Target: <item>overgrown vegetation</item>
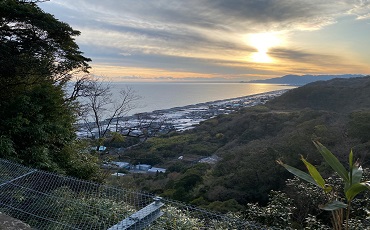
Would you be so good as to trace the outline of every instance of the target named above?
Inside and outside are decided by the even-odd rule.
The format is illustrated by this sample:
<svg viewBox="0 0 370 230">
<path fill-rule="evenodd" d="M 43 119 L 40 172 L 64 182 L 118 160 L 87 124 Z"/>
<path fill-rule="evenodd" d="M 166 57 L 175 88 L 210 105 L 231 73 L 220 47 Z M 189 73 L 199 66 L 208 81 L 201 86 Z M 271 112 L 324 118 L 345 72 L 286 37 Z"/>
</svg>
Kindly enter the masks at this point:
<svg viewBox="0 0 370 230">
<path fill-rule="evenodd" d="M 370 77 L 351 79 L 336 79 L 326 82 L 316 82 L 288 92 L 265 105 L 244 109 L 235 114 L 219 116 L 201 123 L 196 129 L 180 133 L 172 133 L 151 139 L 135 148 L 128 149 L 118 157 L 129 162 L 165 166 L 168 170 L 166 174 L 146 175 L 135 175 L 114 181 L 118 185 L 148 190 L 161 195 L 222 212 L 239 212 L 246 217 L 269 225 L 327 229 L 330 217 L 318 210 L 317 205 L 327 200 L 321 192 L 309 185 L 299 183 L 287 172 L 274 161 L 280 158 L 286 163 L 299 169 L 304 167 L 297 156 L 302 155 L 322 172 L 323 177 L 329 177 L 328 181 L 337 184 L 338 180 L 330 171 L 328 165 L 320 161 L 319 154 L 310 143 L 312 139 L 318 140 L 334 152 L 340 162 L 346 162 L 349 149 L 353 148 L 365 168 L 370 165 L 367 160 L 370 149 Z M 80 33 L 37 7 L 37 1 L 0 0 L 0 83 L 2 87 L 0 94 L 0 157 L 14 160 L 26 165 L 86 179 L 101 180 L 97 155 L 90 154 L 88 143 L 76 140 L 74 124 L 78 106 L 75 101 L 77 93 L 70 97 L 65 94 L 65 87 L 75 74 L 88 72 L 90 58 L 85 58 L 73 39 Z M 361 228 L 365 226 L 366 213 L 363 204 L 368 204 L 367 196 L 359 196 L 358 200 L 353 202 L 353 218 L 348 220 L 348 226 Z M 121 135 L 114 134 L 104 140 L 107 146 L 124 148 L 137 144 L 139 140 L 129 138 L 121 139 Z M 215 164 L 198 163 L 204 157 L 213 157 L 218 160 Z M 290 186 L 302 188 L 296 191 Z"/>
<path fill-rule="evenodd" d="M 353 151 L 351 151 L 349 155 L 348 166 L 348 172 L 345 168 L 333 154 L 325 147 L 320 143 L 314 140 L 314 143 L 327 164 L 334 170 L 334 173 L 338 174 L 343 182 L 342 191 L 332 185 L 327 183 L 315 166 L 310 163 L 302 156 L 301 159 L 310 174 L 306 173 L 298 169 L 285 164 L 280 160 L 276 161 L 281 165 L 287 169 L 290 172 L 300 178 L 322 189 L 327 196 L 329 203 L 319 205 L 321 209 L 332 212 L 332 219 L 333 229 L 337 230 L 341 230 L 345 223 L 345 229 L 349 230 L 349 222 L 352 200 L 361 193 L 370 189 L 370 181 L 363 181 L 362 183 L 363 170 L 359 163 L 354 161 Z M 343 215 L 343 210 L 346 209 L 345 215 Z"/>
<path fill-rule="evenodd" d="M 163 176 L 135 176 L 133 183 L 138 188 L 144 188 L 161 195 L 180 199 L 186 202 L 224 212 L 234 210 L 246 211 L 249 203 L 258 203 L 266 206 L 270 201 L 269 196 L 270 190 L 283 191 L 286 187 L 286 180 L 292 176 L 276 163 L 276 159 L 281 159 L 288 164 L 303 170 L 304 166 L 299 159 L 300 154 L 323 171 L 323 176 L 331 176 L 329 166 L 320 161 L 320 155 L 311 143 L 311 139 L 318 140 L 334 152 L 341 162 L 347 162 L 348 151 L 352 148 L 357 154 L 364 167 L 368 166 L 367 158 L 370 148 L 370 140 L 367 136 L 370 132 L 370 119 L 367 119 L 370 113 L 370 101 L 367 95 L 370 89 L 370 77 L 350 79 L 335 79 L 331 81 L 311 84 L 292 90 L 262 106 L 247 108 L 235 114 L 221 116 L 203 122 L 195 129 L 179 134 L 172 134 L 153 139 L 141 147 L 125 153 L 121 159 L 130 161 L 133 157 L 140 160 L 149 159 L 148 163 L 156 162 L 170 170 Z M 221 158 L 216 164 L 197 170 L 199 158 L 216 155 Z M 184 192 L 182 187 L 175 187 L 185 179 L 187 174 L 193 174 L 194 183 Z M 314 212 L 309 211 L 299 219 L 303 221 L 312 216 Z M 337 95 L 340 101 L 335 102 L 331 95 Z M 324 93 L 327 89 L 331 94 Z M 198 150 L 191 150 L 190 146 Z M 182 155 L 182 160 L 178 159 Z"/>
<path fill-rule="evenodd" d="M 84 57 L 74 39 L 80 32 L 72 29 L 69 25 L 58 20 L 52 15 L 44 12 L 37 5 L 37 1 L 1 0 L 0 5 L 0 81 L 2 88 L 0 95 L 0 157 L 10 159 L 21 163 L 30 166 L 75 176 L 86 179 L 94 179 L 99 180 L 98 158 L 87 153 L 84 148 L 84 144 L 76 140 L 74 124 L 76 112 L 76 105 L 74 99 L 65 94 L 64 88 L 75 74 L 87 73 L 90 59 Z"/>
</svg>

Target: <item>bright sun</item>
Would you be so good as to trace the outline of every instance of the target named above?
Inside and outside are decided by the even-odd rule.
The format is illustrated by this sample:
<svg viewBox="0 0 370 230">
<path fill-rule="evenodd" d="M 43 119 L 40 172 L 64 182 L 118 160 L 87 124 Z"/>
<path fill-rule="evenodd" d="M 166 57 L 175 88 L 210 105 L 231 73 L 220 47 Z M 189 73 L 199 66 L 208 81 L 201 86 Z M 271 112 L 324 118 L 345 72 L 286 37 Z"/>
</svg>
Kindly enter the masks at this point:
<svg viewBox="0 0 370 230">
<path fill-rule="evenodd" d="M 269 63 L 273 62 L 273 59 L 268 55 L 268 51 L 271 47 L 279 45 L 281 41 L 277 35 L 273 33 L 259 33 L 257 34 L 252 34 L 248 35 L 247 40 L 248 44 L 256 48 L 257 52 L 253 53 L 250 58 L 254 62 L 265 63 Z"/>
</svg>

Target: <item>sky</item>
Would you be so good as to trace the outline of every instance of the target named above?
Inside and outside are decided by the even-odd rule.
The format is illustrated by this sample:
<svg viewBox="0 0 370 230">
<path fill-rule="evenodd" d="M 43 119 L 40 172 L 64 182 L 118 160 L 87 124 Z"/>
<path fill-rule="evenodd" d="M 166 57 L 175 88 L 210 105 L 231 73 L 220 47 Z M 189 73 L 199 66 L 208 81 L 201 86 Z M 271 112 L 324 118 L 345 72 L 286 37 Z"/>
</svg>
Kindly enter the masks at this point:
<svg viewBox="0 0 370 230">
<path fill-rule="evenodd" d="M 188 0 L 51 0 L 38 4 L 44 11 L 52 14 L 58 19 L 69 24 L 75 29 L 81 31 L 81 35 L 76 37 L 76 41 L 85 56 L 91 58 L 92 74 L 108 78 L 112 81 L 165 81 L 188 80 L 241 81 L 278 77 L 289 74 L 303 75 L 308 74 L 316 75 L 323 74 L 370 74 L 370 0 Z"/>
</svg>

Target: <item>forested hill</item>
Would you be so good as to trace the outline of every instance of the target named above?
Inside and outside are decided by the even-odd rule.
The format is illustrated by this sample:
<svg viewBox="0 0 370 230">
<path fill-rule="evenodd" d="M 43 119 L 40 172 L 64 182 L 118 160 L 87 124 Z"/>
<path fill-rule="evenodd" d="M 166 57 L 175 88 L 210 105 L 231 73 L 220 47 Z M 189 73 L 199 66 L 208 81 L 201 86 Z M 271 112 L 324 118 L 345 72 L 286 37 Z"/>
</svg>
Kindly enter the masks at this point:
<svg viewBox="0 0 370 230">
<path fill-rule="evenodd" d="M 314 82 L 286 93 L 277 99 L 270 102 L 269 107 L 277 109 L 300 109 L 309 108 L 319 110 L 327 110 L 341 112 L 349 112 L 355 109 L 370 109 L 370 76 L 366 77 L 353 78 L 347 79 L 343 78 L 339 78 L 328 81 L 320 81 Z"/>
<path fill-rule="evenodd" d="M 168 173 L 162 178 L 157 178 L 145 183 L 141 180 L 140 185 L 141 189 L 149 190 L 158 194 L 220 211 L 243 209 L 247 202 L 267 202 L 269 191 L 285 189 L 285 180 L 292 176 L 282 167 L 275 162 L 278 158 L 291 165 L 305 170 L 299 157 L 302 155 L 315 164 L 320 165 L 322 161 L 312 142 L 313 138 L 320 141 L 337 155 L 341 160 L 346 161 L 351 147 L 359 160 L 364 160 L 370 153 L 370 96 L 370 77 L 363 78 L 341 79 L 313 83 L 292 90 L 262 106 L 258 106 L 245 109 L 233 114 L 220 116 L 203 122 L 195 129 L 182 133 L 173 133 L 162 137 L 150 139 L 146 144 L 130 152 L 126 152 L 126 160 L 135 159 L 143 163 L 155 164 L 168 168 Z M 217 156 L 221 159 L 216 164 L 194 163 L 200 159 L 208 156 Z M 326 165 L 321 165 L 324 170 Z M 179 156 L 184 156 L 179 160 Z"/>
<path fill-rule="evenodd" d="M 347 78 L 362 77 L 365 75 L 353 74 L 343 74 L 341 75 L 285 75 L 285 76 L 268 79 L 260 80 L 253 80 L 248 82 L 251 83 L 259 83 L 278 84 L 299 85 L 304 85 L 312 82 L 319 81 L 325 81 L 330 80 L 336 78 Z"/>
</svg>

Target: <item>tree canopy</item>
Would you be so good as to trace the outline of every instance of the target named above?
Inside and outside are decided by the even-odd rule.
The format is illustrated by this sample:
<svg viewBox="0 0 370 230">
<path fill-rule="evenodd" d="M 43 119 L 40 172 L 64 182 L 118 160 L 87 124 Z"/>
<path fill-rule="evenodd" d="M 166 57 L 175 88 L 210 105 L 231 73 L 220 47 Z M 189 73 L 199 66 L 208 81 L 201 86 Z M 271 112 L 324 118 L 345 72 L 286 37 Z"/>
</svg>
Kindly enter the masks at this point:
<svg viewBox="0 0 370 230">
<path fill-rule="evenodd" d="M 56 19 L 53 15 L 46 13 L 41 9 L 33 1 L 3 0 L 0 3 L 0 37 L 1 41 L 0 46 L 1 50 L 0 57 L 0 72 L 2 80 L 5 77 L 19 81 L 19 78 L 30 79 L 31 77 L 49 79 L 60 84 L 66 83 L 71 77 L 71 71 L 77 72 L 82 71 L 86 72 L 89 67 L 87 63 L 90 59 L 84 57 L 73 37 L 80 35 L 80 32 L 72 29 L 69 25 Z"/>
<path fill-rule="evenodd" d="M 73 126 L 75 118 L 74 108 L 70 101 L 66 100 L 63 88 L 75 73 L 88 72 L 90 58 L 84 57 L 74 39 L 80 32 L 72 29 L 69 25 L 58 20 L 52 15 L 45 12 L 35 3 L 39 1 L 0 0 L 0 82 L 2 89 L 0 93 L 0 157 L 10 158 L 35 167 L 72 174 L 90 171 L 92 176 L 95 166 L 78 164 L 80 156 L 79 147 L 75 140 L 75 130 Z M 90 175 L 73 175 L 86 178 Z"/>
<path fill-rule="evenodd" d="M 279 159 L 302 170 L 305 166 L 299 159 L 300 154 L 328 173 L 327 166 L 318 160 L 320 156 L 312 144 L 311 140 L 318 140 L 333 151 L 341 162 L 346 161 L 348 150 L 352 147 L 365 167 L 369 164 L 367 159 L 370 151 L 370 122 L 369 101 L 370 77 L 331 80 L 327 82 L 316 82 L 290 91 L 263 105 L 243 109 L 236 113 L 216 117 L 205 121 L 195 128 L 181 133 L 175 133 L 151 139 L 144 145 L 126 152 L 122 159 L 133 162 L 152 164 L 167 168 L 166 178 L 152 177 L 145 185 L 140 177 L 139 188 L 144 188 L 168 197 L 179 199 L 209 208 L 217 208 L 217 202 L 226 202 L 232 198 L 241 205 L 245 205 L 249 202 L 258 202 L 265 205 L 268 201 L 270 190 L 282 190 L 285 186 L 285 182 L 291 175 L 275 162 Z M 196 176 L 187 177 L 199 163 L 194 163 L 208 156 L 218 159 L 216 163 L 211 165 L 211 169 L 195 172 Z M 189 177 L 194 182 L 185 193 L 182 187 Z M 336 95 L 337 100 L 331 95 Z"/>
</svg>

